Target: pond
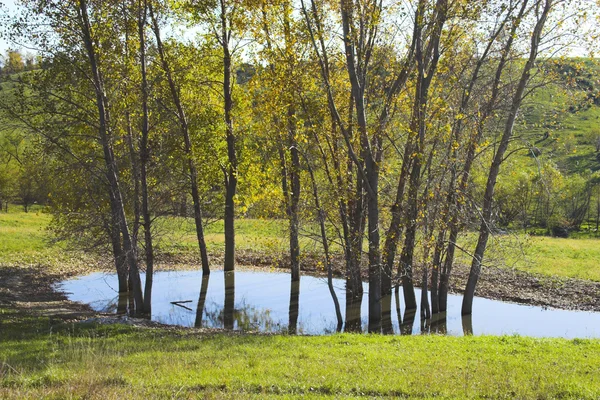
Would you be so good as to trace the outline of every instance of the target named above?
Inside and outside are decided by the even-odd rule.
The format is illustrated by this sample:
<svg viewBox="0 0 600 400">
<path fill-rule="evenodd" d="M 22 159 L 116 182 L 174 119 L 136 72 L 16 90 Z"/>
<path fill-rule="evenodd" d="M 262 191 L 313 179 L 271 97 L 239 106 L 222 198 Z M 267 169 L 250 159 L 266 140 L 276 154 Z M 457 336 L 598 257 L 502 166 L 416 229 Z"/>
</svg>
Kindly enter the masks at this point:
<svg viewBox="0 0 600 400">
<path fill-rule="evenodd" d="M 268 332 L 288 332 L 290 328 L 297 334 L 327 334 L 335 332 L 338 326 L 334 304 L 325 278 L 302 275 L 299 290 L 292 291 L 290 275 L 286 273 L 243 271 L 236 271 L 235 275 L 221 271 L 213 271 L 209 277 L 203 278 L 201 271 L 162 271 L 155 273 L 152 302 L 152 320 L 166 324 L 190 327 L 205 327 Z M 419 310 L 415 316 L 401 314 L 403 324 L 399 324 L 397 310 L 392 311 L 393 332 L 402 334 L 442 333 L 452 335 L 462 335 L 466 332 L 478 335 L 495 335 L 514 334 L 537 337 L 600 338 L 600 313 L 549 309 L 480 298 L 475 298 L 472 318 L 464 319 L 460 316 L 462 296 L 449 295 L 447 313 L 441 318 L 435 318 L 422 325 L 419 319 Z M 117 278 L 116 274 L 95 273 L 58 283 L 57 288 L 65 292 L 70 300 L 88 304 L 98 312 L 117 312 L 118 307 Z M 368 286 L 365 282 L 361 313 L 363 331 L 367 330 L 368 302 Z M 334 286 L 344 316 L 345 295 L 343 279 L 334 279 Z M 421 294 L 417 288 L 417 300 Z M 226 291 L 225 276 L 228 276 Z M 392 305 L 397 304 L 393 298 Z"/>
</svg>

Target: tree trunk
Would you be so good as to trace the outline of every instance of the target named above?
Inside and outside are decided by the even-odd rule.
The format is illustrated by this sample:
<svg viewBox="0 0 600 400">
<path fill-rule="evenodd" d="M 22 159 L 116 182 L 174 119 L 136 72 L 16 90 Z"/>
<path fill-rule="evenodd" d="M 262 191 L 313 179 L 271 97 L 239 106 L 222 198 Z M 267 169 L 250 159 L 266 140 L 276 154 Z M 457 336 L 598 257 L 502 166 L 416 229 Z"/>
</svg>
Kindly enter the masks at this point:
<svg viewBox="0 0 600 400">
<path fill-rule="evenodd" d="M 425 25 L 419 25 L 415 27 L 416 42 L 415 47 L 415 58 L 417 65 L 417 83 L 415 89 L 415 98 L 412 113 L 410 131 L 414 145 L 414 154 L 409 182 L 407 213 L 408 226 L 406 230 L 405 240 L 400 261 L 400 267 L 403 271 L 402 278 L 405 301 L 407 310 L 416 310 L 417 305 L 413 285 L 413 273 L 414 251 L 418 223 L 419 205 L 419 198 L 418 194 L 421 181 L 421 170 L 423 162 L 425 143 L 426 117 L 430 84 L 436 71 L 440 55 L 439 48 L 442 30 L 446 20 L 447 0 L 437 0 L 435 7 L 436 13 L 434 13 L 435 18 L 432 22 L 432 32 L 428 43 L 425 47 L 422 35 Z M 423 2 L 420 0 L 418 9 L 421 13 L 416 16 L 418 20 L 424 21 L 425 16 Z"/>
<path fill-rule="evenodd" d="M 346 259 L 346 304 L 345 327 L 345 332 L 362 332 L 362 327 L 361 308 L 362 304 L 363 290 L 361 271 L 361 264 L 363 240 L 365 227 L 364 200 L 364 185 L 361 176 L 357 172 L 355 191 L 354 195 L 349 202 L 348 207 L 350 214 L 348 234 L 349 240 L 349 253 Z"/>
<path fill-rule="evenodd" d="M 133 130 L 131 124 L 131 120 L 129 111 L 125 111 L 125 116 L 127 127 L 127 142 L 129 149 L 132 174 L 132 182 L 134 187 L 133 200 L 134 218 L 132 230 L 132 239 L 133 247 L 137 250 L 139 230 L 141 218 L 140 195 L 140 177 L 139 168 L 137 160 L 137 153 L 135 149 L 133 134 Z"/>
<path fill-rule="evenodd" d="M 299 210 L 300 192 L 301 188 L 300 183 L 300 161 L 298 147 L 295 136 L 295 128 L 296 124 L 294 118 L 295 112 L 291 104 L 288 109 L 288 127 L 290 148 L 291 160 L 292 161 L 290 175 L 291 186 L 290 201 L 290 244 L 291 270 L 292 280 L 297 282 L 300 278 L 300 266 L 299 261 L 300 257 L 299 240 Z"/>
<path fill-rule="evenodd" d="M 459 230 L 459 220 L 460 206 L 464 201 L 469 180 L 471 170 L 476 154 L 476 149 L 482 137 L 487 119 L 491 115 L 500 92 L 501 78 L 520 23 L 525 12 L 528 0 L 524 0 L 521 5 L 517 18 L 514 18 L 496 70 L 491 95 L 478 122 L 475 135 L 471 138 L 462 170 L 458 193 L 456 193 L 454 175 L 449 187 L 447 201 L 450 233 L 444 263 L 441 269 L 438 293 L 439 312 L 447 312 L 447 297 L 449 289 L 449 281 L 452 271 L 456 246 Z M 507 17 L 499 27 L 488 44 L 483 56 L 479 59 L 468 89 L 464 95 L 461 107 L 461 112 L 467 107 L 476 79 L 493 43 L 511 17 L 511 13 L 507 13 Z M 463 125 L 460 120 L 458 130 Z"/>
<path fill-rule="evenodd" d="M 226 11 L 225 0 L 221 0 L 221 34 L 220 39 L 223 52 L 223 79 L 224 115 L 226 130 L 226 135 L 228 162 L 225 183 L 226 188 L 225 199 L 224 229 L 225 237 L 224 271 L 233 271 L 235 267 L 235 203 L 234 201 L 237 189 L 238 177 L 238 167 L 236 147 L 236 138 L 234 134 L 232 117 L 231 113 L 233 108 L 232 93 L 232 74 L 231 56 L 229 46 L 230 31 L 228 25 Z"/>
<path fill-rule="evenodd" d="M 140 169 L 142 204 L 142 213 L 144 232 L 146 272 L 145 279 L 144 302 L 144 311 L 147 315 L 151 315 L 151 307 L 153 278 L 154 258 L 154 254 L 152 232 L 152 222 L 150 212 L 148 188 L 147 175 L 147 166 L 150 156 L 150 151 L 148 147 L 149 125 L 148 94 L 148 87 L 146 57 L 145 27 L 147 19 L 147 2 L 139 0 L 138 5 L 138 25 L 140 45 L 140 60 L 142 107 L 142 120 L 140 150 Z"/>
<path fill-rule="evenodd" d="M 294 77 L 294 68 L 293 61 L 289 60 L 286 65 L 287 73 L 286 92 L 288 104 L 287 109 L 287 126 L 289 149 L 291 158 L 290 181 L 291 186 L 290 201 L 290 246 L 291 268 L 292 281 L 299 281 L 300 277 L 300 272 L 299 225 L 299 207 L 301 186 L 300 179 L 300 158 L 296 134 L 296 116 L 293 75 Z M 290 2 L 284 2 L 284 25 L 285 47 L 286 55 L 293 54 L 294 50 L 292 45 L 290 21 L 291 7 Z"/>
<path fill-rule="evenodd" d="M 475 291 L 481 269 L 483 259 L 490 233 L 493 199 L 494 192 L 501 165 L 510 140 L 512 136 L 514 124 L 523 99 L 525 90 L 533 67 L 538 54 L 538 49 L 545 23 L 553 4 L 553 0 L 545 0 L 542 13 L 538 18 L 531 39 L 531 45 L 529 57 L 524 67 L 515 93 L 512 99 L 511 107 L 505 125 L 503 134 L 489 171 L 484 197 L 484 202 L 481 215 L 481 223 L 477 245 L 474 253 L 468 280 L 465 290 L 461 311 L 462 315 L 471 314 Z"/>
<path fill-rule="evenodd" d="M 197 239 L 200 251 L 203 274 L 210 274 L 210 268 L 208 254 L 204 234 L 202 211 L 198 186 L 198 174 L 194 159 L 187 118 L 184 110 L 176 83 L 172 75 L 171 68 L 164 51 L 157 17 L 154 13 L 153 8 L 151 3 L 149 3 L 149 11 L 156 40 L 156 44 L 163 70 L 167 78 L 172 98 L 177 111 L 177 117 L 179 121 L 184 142 L 184 148 L 186 156 L 187 166 L 189 171 L 190 185 L 194 211 L 194 219 Z"/>
<path fill-rule="evenodd" d="M 381 261 L 380 244 L 378 192 L 379 170 L 377 162 L 369 157 L 366 162 L 369 179 L 369 183 L 374 193 L 368 196 L 367 211 L 368 209 L 368 231 L 369 253 L 369 333 L 377 333 L 381 332 Z"/>
<path fill-rule="evenodd" d="M 318 215 L 321 237 L 327 269 L 327 281 L 330 294 L 334 303 L 337 321 L 337 326 L 336 331 L 340 332 L 343 324 L 342 315 L 340 305 L 333 284 L 333 271 L 329 248 L 329 243 L 326 231 L 325 220 L 325 213 L 321 206 L 318 189 L 313 170 L 307 157 L 305 154 L 306 164 L 310 175 L 313 191 L 313 197 Z M 294 281 L 292 278 L 292 284 Z"/>
<path fill-rule="evenodd" d="M 381 150 L 381 141 L 377 136 L 373 137 L 373 144 L 368 136 L 366 110 L 364 95 L 365 83 L 364 77 L 359 76 L 360 63 L 357 64 L 355 50 L 351 37 L 351 26 L 353 22 L 354 5 L 349 0 L 341 0 L 341 10 L 346 60 L 346 67 L 351 84 L 362 150 L 361 155 L 364 161 L 365 183 L 367 190 L 367 207 L 368 227 L 367 235 L 369 248 L 368 252 L 369 264 L 368 270 L 369 276 L 369 333 L 381 333 L 381 273 L 382 269 L 380 244 L 378 192 L 379 188 L 379 166 Z"/>
<path fill-rule="evenodd" d="M 392 218 L 390 224 L 389 229 L 387 230 L 383 253 L 385 261 L 382 280 L 382 322 L 383 330 L 389 332 L 392 325 L 391 320 L 391 308 L 392 278 L 394 267 L 394 263 L 398 246 L 402 233 L 402 229 L 401 224 L 403 215 L 402 206 L 408 173 L 410 168 L 410 157 L 412 146 L 407 142 L 405 148 L 401 172 L 397 188 L 395 201 L 391 209 Z M 399 290 L 396 290 L 396 296 L 399 296 Z"/>
<path fill-rule="evenodd" d="M 107 228 L 110 235 L 113 254 L 118 280 L 118 289 L 119 293 L 126 293 L 129 291 L 128 286 L 128 270 L 125 257 L 122 248 L 120 230 L 118 222 L 114 215 L 111 214 L 111 224 Z"/>
<path fill-rule="evenodd" d="M 97 57 L 88 16 L 87 0 L 79 0 L 79 11 L 82 24 L 82 36 L 90 65 L 96 96 L 96 104 L 98 109 L 99 127 L 99 140 L 103 149 L 104 160 L 107 168 L 107 178 L 110 186 L 111 196 L 111 209 L 118 220 L 122 236 L 124 250 L 129 268 L 130 286 L 135 304 L 136 312 L 143 312 L 143 297 L 135 249 L 133 248 L 120 188 L 116 163 L 110 142 L 109 109 L 102 78 L 97 62 Z"/>
<path fill-rule="evenodd" d="M 203 313 L 205 305 L 208 288 L 209 281 L 210 275 L 208 274 L 203 274 L 202 279 L 201 289 L 198 302 L 195 321 L 194 327 L 198 328 L 202 327 L 202 323 Z"/>
</svg>

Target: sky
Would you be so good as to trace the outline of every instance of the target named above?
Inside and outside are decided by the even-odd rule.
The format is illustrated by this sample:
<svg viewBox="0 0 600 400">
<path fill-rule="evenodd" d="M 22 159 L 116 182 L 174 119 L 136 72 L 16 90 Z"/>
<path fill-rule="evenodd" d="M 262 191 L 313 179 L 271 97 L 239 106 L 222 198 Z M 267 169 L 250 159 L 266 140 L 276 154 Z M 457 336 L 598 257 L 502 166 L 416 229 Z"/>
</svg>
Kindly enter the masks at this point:
<svg viewBox="0 0 600 400">
<path fill-rule="evenodd" d="M 8 13 L 9 15 L 13 15 L 17 13 L 18 7 L 15 0 L 0 0 L 0 2 L 3 6 L 2 7 L 2 13 Z M 0 36 L 0 54 L 5 54 L 6 50 L 10 48 L 18 48 L 18 46 L 8 42 L 5 38 Z"/>
<path fill-rule="evenodd" d="M 5 15 L 12 16 L 17 15 L 20 8 L 18 0 L 0 0 L 0 15 L 4 16 Z M 11 42 L 7 38 L 0 34 L 0 56 L 4 55 L 8 49 L 16 49 L 21 50 L 25 53 L 30 52 L 34 52 L 33 50 L 23 49 L 23 46 L 18 43 Z M 192 29 L 187 29 L 181 26 L 179 29 L 165 30 L 164 35 L 174 35 L 189 40 L 193 38 L 196 30 Z M 0 24 L 0 32 L 3 27 Z"/>
<path fill-rule="evenodd" d="M 18 14 L 19 7 L 17 4 L 19 0 L 0 0 L 0 5 L 2 3 L 1 14 L 14 15 Z M 5 55 L 8 48 L 19 49 L 23 46 L 19 46 L 19 44 L 13 43 L 0 35 L 0 55 Z M 571 47 L 566 51 L 567 55 L 574 56 L 584 56 L 590 53 L 586 45 Z M 190 40 L 194 35 L 194 30 L 187 29 L 183 28 L 183 38 Z M 174 33 L 176 32 L 169 32 L 181 37 L 182 32 Z M 592 4 L 593 0 L 584 0 Z M 583 32 L 586 27 L 580 27 Z"/>
</svg>

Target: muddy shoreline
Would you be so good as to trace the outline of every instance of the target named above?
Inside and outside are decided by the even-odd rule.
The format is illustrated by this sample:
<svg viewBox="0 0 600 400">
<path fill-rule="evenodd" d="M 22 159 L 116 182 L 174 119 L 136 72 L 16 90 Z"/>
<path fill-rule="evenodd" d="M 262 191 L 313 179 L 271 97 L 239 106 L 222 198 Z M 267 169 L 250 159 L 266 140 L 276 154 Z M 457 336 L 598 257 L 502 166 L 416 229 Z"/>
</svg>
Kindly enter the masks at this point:
<svg viewBox="0 0 600 400">
<path fill-rule="evenodd" d="M 485 298 L 538 306 L 570 310 L 593 311 L 600 312 L 600 282 L 545 276 L 513 269 L 494 267 L 485 267 L 482 271 L 476 295 Z M 71 320 L 86 319 L 99 314 L 91 310 L 87 305 L 69 301 L 64 293 L 55 290 L 53 284 L 65 279 L 94 271 L 109 270 L 97 266 L 92 268 L 71 266 L 59 272 L 50 272 L 43 266 L 0 266 L 0 306 L 9 307 L 30 315 L 41 315 L 64 321 Z M 246 269 L 250 268 L 260 270 L 269 269 L 280 272 L 288 270 L 289 263 L 284 255 L 279 256 L 256 252 L 239 251 L 236 259 L 237 264 Z M 192 255 L 164 255 L 158 259 L 157 270 L 181 270 L 200 269 L 199 265 Z M 450 284 L 450 293 L 461 294 L 468 275 L 468 267 L 456 264 Z M 324 267 L 317 257 L 305 257 L 301 263 L 301 270 L 312 275 L 327 275 Z M 343 277 L 343 259 L 337 258 L 333 261 L 335 277 Z M 217 254 L 210 258 L 216 271 L 221 263 Z M 421 274 L 417 267 L 415 273 L 415 286 L 420 286 Z M 368 278 L 364 270 L 364 279 Z"/>
</svg>

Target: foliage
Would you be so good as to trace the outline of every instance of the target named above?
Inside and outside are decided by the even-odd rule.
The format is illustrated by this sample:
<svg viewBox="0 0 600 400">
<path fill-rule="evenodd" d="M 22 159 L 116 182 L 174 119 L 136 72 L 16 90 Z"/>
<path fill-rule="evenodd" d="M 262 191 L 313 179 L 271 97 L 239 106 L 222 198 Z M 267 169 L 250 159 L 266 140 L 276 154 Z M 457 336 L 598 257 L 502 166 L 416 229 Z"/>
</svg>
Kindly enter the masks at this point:
<svg viewBox="0 0 600 400">
<path fill-rule="evenodd" d="M 276 1 L 71 1 L 25 0 L 22 18 L 15 18 L 5 34 L 30 39 L 40 50 L 39 69 L 22 72 L 16 60 L 10 90 L 0 101 L 3 119 L 16 130 L 13 137 L 3 132 L 0 157 L 13 157 L 3 168 L 8 177 L 0 179 L 0 196 L 4 201 L 43 202 L 50 208 L 54 236 L 78 248 L 112 256 L 116 269 L 152 266 L 152 248 L 187 248 L 192 240 L 167 239 L 176 219 L 195 215 L 195 234 L 205 268 L 209 270 L 203 229 L 211 222 L 224 219 L 226 270 L 234 269 L 235 217 L 287 219 L 292 277 L 298 266 L 298 233 L 301 229 L 320 239 L 323 248 L 341 252 L 345 260 L 348 291 L 361 303 L 363 271 L 368 273 L 371 327 L 375 332 L 389 313 L 392 287 L 402 280 L 407 307 L 415 308 L 413 265 L 423 264 L 425 282 L 432 281 L 434 308 L 443 303 L 460 233 L 479 230 L 466 297 L 473 295 L 491 232 L 523 228 L 565 237 L 600 222 L 600 186 L 594 171 L 599 167 L 594 118 L 600 116 L 598 64 L 593 58 L 565 58 L 560 51 L 579 44 L 575 32 L 596 16 L 580 1 L 517 0 L 506 3 L 435 0 L 391 1 Z M 174 31 L 184 23 L 196 36 L 181 39 Z M 18 151 L 6 152 L 14 136 L 19 143 Z"/>
</svg>

